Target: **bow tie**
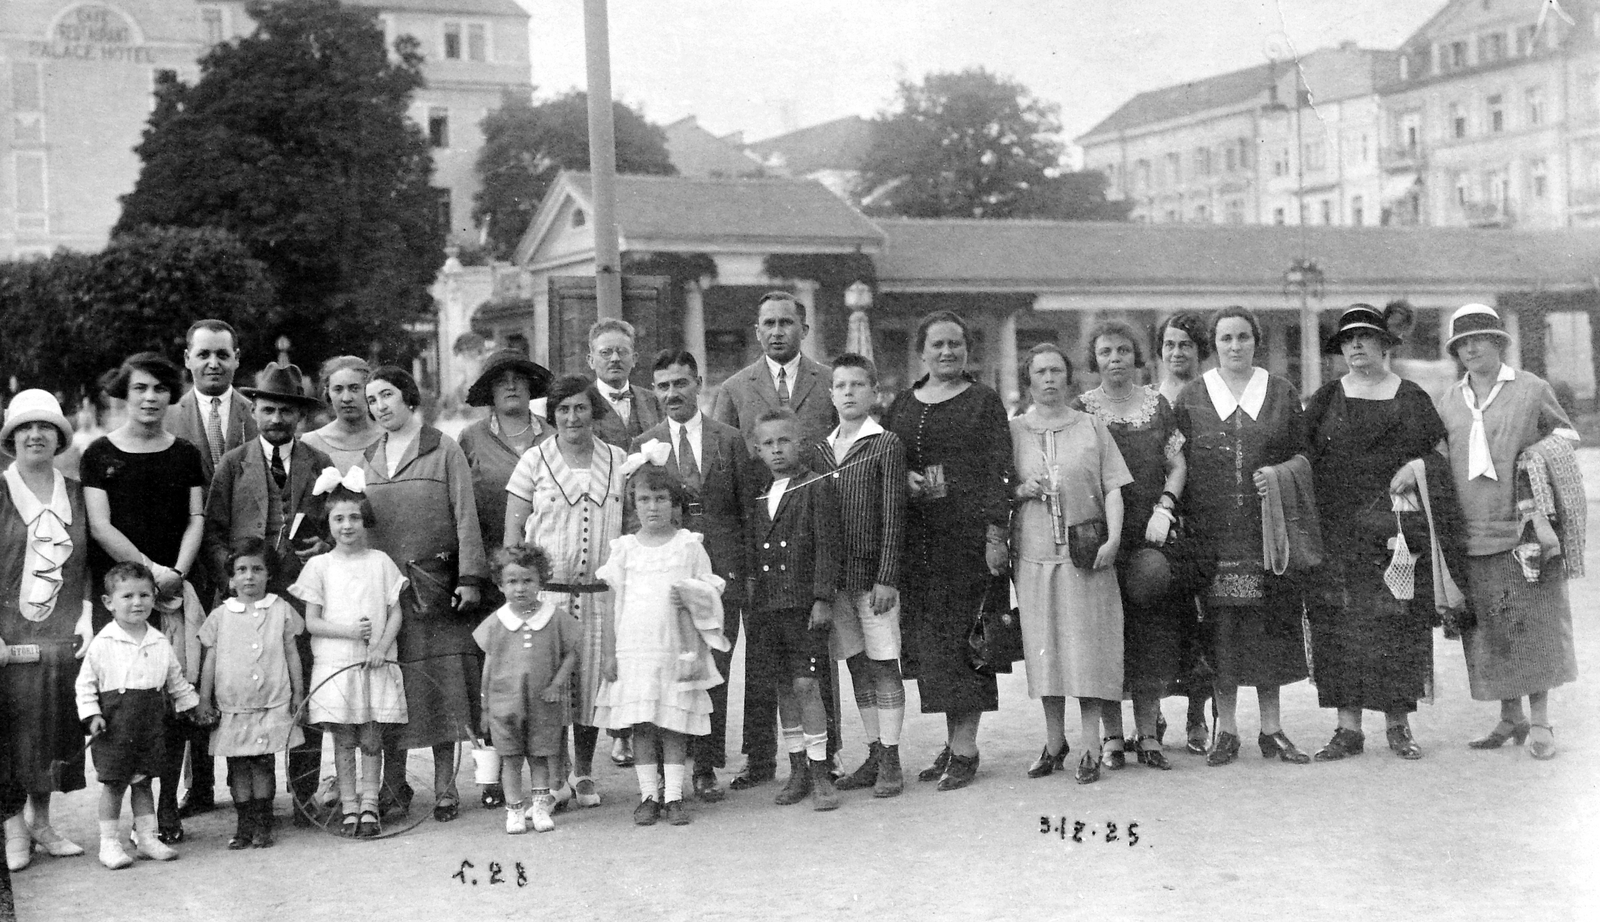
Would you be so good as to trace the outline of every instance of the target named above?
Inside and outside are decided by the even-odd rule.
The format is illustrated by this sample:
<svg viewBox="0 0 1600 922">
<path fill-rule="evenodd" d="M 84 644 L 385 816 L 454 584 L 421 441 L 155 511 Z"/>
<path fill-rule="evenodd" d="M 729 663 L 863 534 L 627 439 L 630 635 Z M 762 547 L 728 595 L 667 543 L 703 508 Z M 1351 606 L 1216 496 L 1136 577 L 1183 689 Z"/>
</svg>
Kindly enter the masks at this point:
<svg viewBox="0 0 1600 922">
<path fill-rule="evenodd" d="M 623 389 L 625 390 L 609 393 L 609 399 L 613 402 L 620 402 L 625 401 L 631 398 L 631 389 Z"/>
</svg>

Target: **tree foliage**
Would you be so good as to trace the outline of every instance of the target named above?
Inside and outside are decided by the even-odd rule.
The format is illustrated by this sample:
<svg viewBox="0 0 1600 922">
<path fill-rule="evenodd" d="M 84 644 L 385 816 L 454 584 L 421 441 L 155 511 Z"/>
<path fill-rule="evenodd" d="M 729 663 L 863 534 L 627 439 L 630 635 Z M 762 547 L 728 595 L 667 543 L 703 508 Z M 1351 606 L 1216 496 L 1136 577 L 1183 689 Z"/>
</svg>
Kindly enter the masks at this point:
<svg viewBox="0 0 1600 922">
<path fill-rule="evenodd" d="M 215 228 L 141 228 L 115 238 L 96 255 L 61 251 L 48 258 L 0 263 L 0 366 L 23 387 L 42 387 L 63 394 L 71 404 L 81 395 L 92 395 L 98 377 L 132 353 L 149 349 L 177 359 L 189 324 L 209 316 L 234 324 L 245 344 L 265 343 L 279 321 L 273 286 L 265 268 L 234 235 Z"/>
<path fill-rule="evenodd" d="M 487 237 L 496 254 L 504 257 L 515 248 L 537 208 L 561 169 L 588 171 L 590 164 L 587 93 L 573 91 L 535 105 L 524 97 L 508 94 L 499 109 L 488 114 L 481 123 L 485 141 L 475 165 L 483 183 L 475 198 L 474 219 L 487 229 Z M 668 155 L 664 131 L 621 102 L 613 104 L 616 168 L 619 173 L 673 175 L 677 172 Z"/>
<path fill-rule="evenodd" d="M 417 43 L 408 36 L 397 41 L 391 57 L 374 11 L 329 0 L 253 0 L 245 7 L 257 23 L 252 35 L 216 46 L 200 61 L 201 75 L 193 86 L 168 77 L 158 85 L 156 108 L 137 150 L 144 164 L 134 191 L 124 197 L 119 234 L 144 226 L 220 227 L 232 233 L 265 265 L 280 298 L 274 333 L 287 333 L 303 366 L 338 352 L 401 354 L 407 347 L 406 323 L 427 317 L 432 305 L 427 291 L 443 258 L 444 229 L 438 223 L 428 142 L 406 115 L 412 92 L 423 84 Z"/>
<path fill-rule="evenodd" d="M 1097 181 L 1094 174 L 1065 173 L 1061 168 L 1064 146 L 1059 137 L 1058 105 L 1036 99 L 1024 85 L 978 67 L 958 72 L 931 73 L 920 84 L 901 80 L 892 106 L 875 118 L 871 145 L 862 165 L 857 195 L 869 213 L 916 217 L 1121 219 L 1127 210 L 1116 204 L 1106 207 L 1103 176 Z"/>
</svg>

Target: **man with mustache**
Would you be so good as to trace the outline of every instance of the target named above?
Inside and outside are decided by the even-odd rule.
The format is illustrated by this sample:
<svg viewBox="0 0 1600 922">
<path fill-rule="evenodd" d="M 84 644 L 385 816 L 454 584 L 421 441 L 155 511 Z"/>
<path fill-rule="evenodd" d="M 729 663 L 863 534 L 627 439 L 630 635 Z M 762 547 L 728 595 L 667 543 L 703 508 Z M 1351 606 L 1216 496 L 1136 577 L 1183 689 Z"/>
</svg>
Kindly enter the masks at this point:
<svg viewBox="0 0 1600 922">
<path fill-rule="evenodd" d="M 260 435 L 224 455 L 212 480 L 207 504 L 203 554 L 217 586 L 227 586 L 226 562 L 230 550 L 241 538 L 262 538 L 277 555 L 277 565 L 266 588 L 303 613 L 303 603 L 286 591 L 299 575 L 306 559 L 329 549 L 317 536 L 319 513 L 311 490 L 320 472 L 335 465 L 329 457 L 296 437 L 301 418 L 322 404 L 306 394 L 298 367 L 271 363 L 258 375 L 255 388 L 239 389 L 251 402 L 251 414 Z M 293 819 L 298 827 L 310 824 L 321 759 L 322 733 L 310 725 L 304 727 L 305 742 L 290 752 L 288 770 L 290 790 L 294 797 Z M 308 633 L 297 636 L 304 682 L 309 682 L 312 665 Z"/>
<path fill-rule="evenodd" d="M 193 380 L 193 388 L 176 401 L 168 411 L 166 427 L 169 432 L 195 445 L 199 450 L 203 475 L 209 485 L 218 465 L 225 454 L 258 436 L 250 401 L 232 387 L 241 360 L 236 332 L 228 323 L 217 319 L 201 319 L 192 324 L 186 335 L 185 364 Z M 182 819 L 214 809 L 214 765 L 206 753 L 209 731 L 198 731 L 190 741 L 191 759 L 191 784 L 178 811 Z M 190 579 L 202 604 L 218 603 L 227 592 L 227 581 L 215 582 L 210 566 L 197 566 Z"/>
<path fill-rule="evenodd" d="M 589 334 L 590 351 L 587 360 L 596 379 L 591 389 L 595 406 L 603 405 L 614 412 L 596 418 L 593 431 L 601 440 L 625 449 L 638 436 L 661 420 L 661 411 L 649 387 L 634 387 L 629 380 L 638 359 L 634 350 L 635 330 L 630 323 L 618 319 L 603 319 L 592 325 Z"/>
<path fill-rule="evenodd" d="M 747 532 L 745 508 L 753 498 L 754 468 L 740 430 L 705 417 L 697 403 L 702 383 L 695 355 L 685 351 L 664 350 L 657 355 L 652 365 L 656 397 L 668 418 L 635 437 L 629 451 L 637 451 L 646 441 L 657 440 L 673 447 L 667 467 L 683 483 L 687 499 L 681 526 L 704 536 L 704 546 L 716 574 L 726 580 L 723 602 L 725 614 L 724 631 L 731 645 L 737 642 L 745 592 Z M 710 690 L 713 706 L 710 735 L 693 738 L 690 744 L 693 765 L 693 791 L 701 801 L 716 802 L 724 797 L 714 770 L 725 765 L 727 681 Z M 713 651 L 713 659 L 724 678 L 730 676 L 731 652 Z"/>
<path fill-rule="evenodd" d="M 764 295 L 758 305 L 756 334 L 764 355 L 728 378 L 719 389 L 711 413 L 712 419 L 740 430 L 754 459 L 754 431 L 762 414 L 775 409 L 788 409 L 798 417 L 802 444 L 809 445 L 824 439 L 838 424 L 837 413 L 830 399 L 830 370 L 802 355 L 799 348 L 808 330 L 805 307 L 790 292 L 774 291 Z M 777 702 L 767 682 L 747 682 L 744 710 L 744 750 L 748 763 L 729 786 L 742 791 L 775 777 Z M 829 709 L 829 757 L 839 747 L 835 667 L 821 678 L 822 696 Z M 751 664 L 746 660 L 746 675 L 751 675 Z"/>
</svg>

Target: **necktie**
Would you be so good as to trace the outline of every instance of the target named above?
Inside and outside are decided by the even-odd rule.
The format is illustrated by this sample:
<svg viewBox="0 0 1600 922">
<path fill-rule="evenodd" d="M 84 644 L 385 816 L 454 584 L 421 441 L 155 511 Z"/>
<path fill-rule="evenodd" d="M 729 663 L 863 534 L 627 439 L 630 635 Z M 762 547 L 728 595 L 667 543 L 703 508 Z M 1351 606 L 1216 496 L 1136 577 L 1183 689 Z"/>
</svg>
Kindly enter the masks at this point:
<svg viewBox="0 0 1600 922">
<path fill-rule="evenodd" d="M 220 415 L 221 397 L 212 397 L 210 409 L 205 422 L 206 435 L 211 461 L 214 466 L 219 463 L 225 446 L 225 442 Z"/>
<path fill-rule="evenodd" d="M 786 368 L 780 367 L 777 376 L 777 390 L 780 406 L 784 407 L 788 407 L 790 403 L 790 392 L 787 380 Z"/>
<path fill-rule="evenodd" d="M 689 489 L 697 491 L 701 485 L 701 474 L 688 435 L 686 426 L 679 426 L 679 436 L 677 452 L 679 472 L 684 483 Z"/>
<path fill-rule="evenodd" d="M 288 476 L 282 460 L 279 446 L 274 445 L 272 449 L 270 472 L 277 486 L 280 490 L 285 487 Z"/>
</svg>

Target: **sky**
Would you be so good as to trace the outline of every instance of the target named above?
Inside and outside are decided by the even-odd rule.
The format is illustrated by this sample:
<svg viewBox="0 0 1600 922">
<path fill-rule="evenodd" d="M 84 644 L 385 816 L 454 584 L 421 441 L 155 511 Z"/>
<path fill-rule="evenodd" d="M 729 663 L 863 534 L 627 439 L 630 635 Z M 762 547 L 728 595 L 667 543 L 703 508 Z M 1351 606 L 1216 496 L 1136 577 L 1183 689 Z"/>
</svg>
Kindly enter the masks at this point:
<svg viewBox="0 0 1600 922">
<path fill-rule="evenodd" d="M 720 135 L 742 130 L 750 142 L 847 115 L 872 116 L 889 104 L 899 79 L 918 80 L 928 72 L 980 66 L 1017 79 L 1042 99 L 1060 104 L 1064 139 L 1080 136 L 1138 92 L 1264 63 L 1269 40 L 1284 40 L 1299 53 L 1352 40 L 1365 47 L 1394 48 L 1445 5 L 1443 0 L 858 0 L 609 0 L 613 94 L 661 125 L 694 114 L 702 126 Z M 585 84 L 582 0 L 517 0 L 531 15 L 532 79 L 541 97 Z M 1536 8 L 1540 0 L 1496 0 Z"/>
</svg>

